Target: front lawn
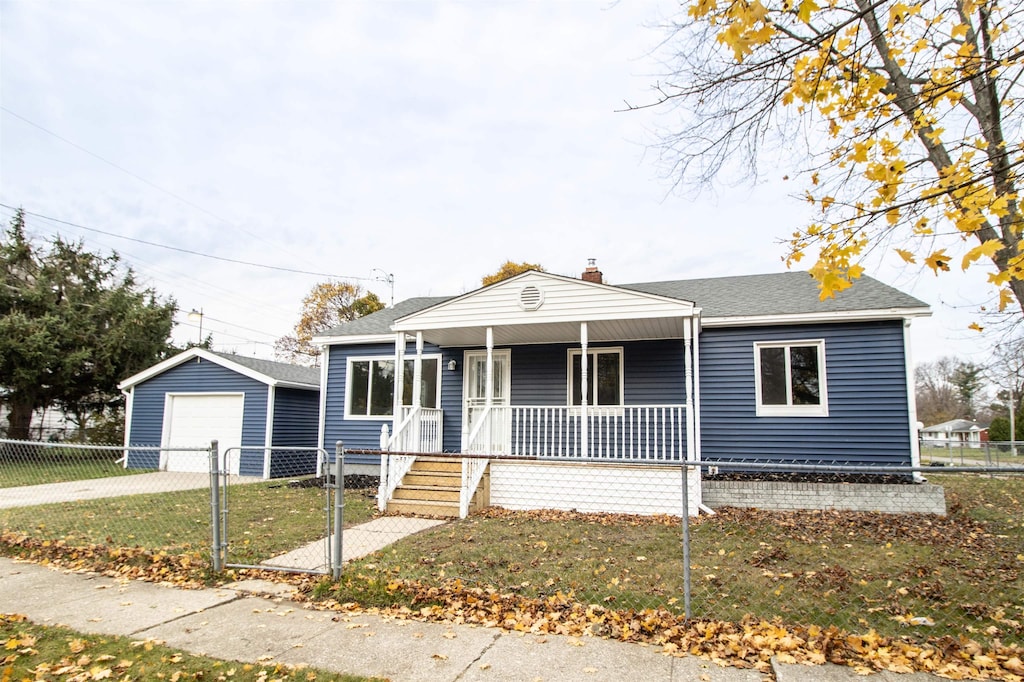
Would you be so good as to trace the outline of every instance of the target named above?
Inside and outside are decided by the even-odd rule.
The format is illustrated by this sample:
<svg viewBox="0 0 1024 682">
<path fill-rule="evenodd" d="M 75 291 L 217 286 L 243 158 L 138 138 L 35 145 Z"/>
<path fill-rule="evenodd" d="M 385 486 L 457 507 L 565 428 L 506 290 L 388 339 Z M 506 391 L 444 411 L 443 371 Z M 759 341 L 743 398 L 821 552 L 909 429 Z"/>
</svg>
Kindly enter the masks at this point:
<svg viewBox="0 0 1024 682">
<path fill-rule="evenodd" d="M 946 517 L 844 512 L 775 512 L 729 509 L 693 521 L 691 529 L 692 612 L 695 617 L 737 621 L 748 615 L 764 619 L 781 618 L 784 622 L 915 637 L 970 636 L 1024 645 L 1024 479 L 932 475 L 931 481 L 945 487 L 950 514 Z M 541 599 L 566 595 L 572 600 L 614 609 L 664 609 L 679 615 L 684 601 L 681 527 L 678 519 L 568 513 L 489 511 L 418 534 L 349 566 L 330 596 L 342 603 L 419 606 L 430 601 L 430 586 L 441 589 L 455 579 L 462 585 Z"/>
<path fill-rule="evenodd" d="M 0 529 L 24 534 L 41 540 L 60 541 L 68 545 L 98 544 L 117 547 L 137 547 L 168 552 L 199 551 L 208 557 L 211 544 L 211 503 L 209 489 L 192 490 L 50 504 L 0 510 Z M 233 559 L 243 563 L 257 563 L 322 537 L 325 531 L 326 497 L 321 488 L 285 481 L 267 481 L 230 486 L 226 502 L 228 513 L 228 539 Z M 348 525 L 360 523 L 370 518 L 374 510 L 373 491 L 347 490 L 344 522 Z"/>
</svg>

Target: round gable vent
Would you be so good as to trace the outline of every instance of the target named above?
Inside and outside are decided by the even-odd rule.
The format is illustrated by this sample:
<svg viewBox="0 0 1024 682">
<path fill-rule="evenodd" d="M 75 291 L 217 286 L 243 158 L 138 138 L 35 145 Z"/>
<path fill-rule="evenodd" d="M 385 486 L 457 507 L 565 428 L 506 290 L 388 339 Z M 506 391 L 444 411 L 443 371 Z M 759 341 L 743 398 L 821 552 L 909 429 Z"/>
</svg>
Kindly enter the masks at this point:
<svg viewBox="0 0 1024 682">
<path fill-rule="evenodd" d="M 544 296 L 543 291 L 534 285 L 527 285 L 520 291 L 519 304 L 522 309 L 526 311 L 533 311 L 540 308 L 544 301 Z"/>
</svg>

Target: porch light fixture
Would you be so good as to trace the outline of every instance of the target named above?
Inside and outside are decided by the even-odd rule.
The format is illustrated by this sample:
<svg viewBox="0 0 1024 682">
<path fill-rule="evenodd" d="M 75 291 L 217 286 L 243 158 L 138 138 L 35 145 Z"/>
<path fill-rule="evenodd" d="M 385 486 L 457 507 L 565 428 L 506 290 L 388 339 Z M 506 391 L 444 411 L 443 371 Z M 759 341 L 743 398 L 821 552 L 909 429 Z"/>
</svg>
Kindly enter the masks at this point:
<svg viewBox="0 0 1024 682">
<path fill-rule="evenodd" d="M 455 371 L 457 366 L 456 359 L 452 359 L 447 363 L 447 367 L 449 371 Z"/>
</svg>

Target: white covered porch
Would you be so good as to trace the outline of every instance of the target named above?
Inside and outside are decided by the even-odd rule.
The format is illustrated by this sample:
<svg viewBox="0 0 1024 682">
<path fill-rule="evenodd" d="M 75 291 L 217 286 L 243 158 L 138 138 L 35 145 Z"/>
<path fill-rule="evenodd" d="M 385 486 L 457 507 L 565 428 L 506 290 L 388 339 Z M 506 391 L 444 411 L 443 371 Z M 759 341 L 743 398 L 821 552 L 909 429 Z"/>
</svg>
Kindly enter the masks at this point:
<svg viewBox="0 0 1024 682">
<path fill-rule="evenodd" d="M 665 498 L 678 501 L 683 461 L 700 459 L 696 354 L 700 313 L 692 303 L 539 272 L 530 272 L 396 320 L 394 367 L 412 360 L 412 407 L 400 405 L 405 390 L 403 372 L 395 372 L 394 420 L 382 433 L 381 448 L 388 453 L 382 462 L 379 506 L 385 509 L 418 457 L 443 452 L 443 409 L 420 407 L 424 344 L 462 349 L 462 394 L 459 446 L 461 457 L 458 516 L 466 516 L 490 463 L 494 482 L 500 482 L 488 503 L 515 507 L 521 503 L 559 508 L 574 501 L 562 495 L 526 491 L 518 503 L 509 481 L 539 480 L 537 467 L 548 465 L 577 481 L 572 487 L 583 493 L 590 484 L 606 493 L 616 480 L 648 478 L 640 488 L 622 495 L 640 500 L 657 487 L 670 487 Z M 607 371 L 596 378 L 594 343 L 602 347 L 626 340 L 671 340 L 680 344 L 684 371 L 662 378 L 683 387 L 684 401 L 671 404 L 626 404 L 622 395 L 598 384 Z M 569 343 L 571 366 L 564 404 L 514 404 L 510 389 L 511 364 L 509 346 Z M 679 504 L 668 503 L 635 513 L 668 513 Z M 407 358 L 407 343 L 415 339 L 413 358 Z M 699 470 L 695 469 L 697 498 L 699 504 Z M 517 469 L 498 462 L 518 463 Z"/>
</svg>

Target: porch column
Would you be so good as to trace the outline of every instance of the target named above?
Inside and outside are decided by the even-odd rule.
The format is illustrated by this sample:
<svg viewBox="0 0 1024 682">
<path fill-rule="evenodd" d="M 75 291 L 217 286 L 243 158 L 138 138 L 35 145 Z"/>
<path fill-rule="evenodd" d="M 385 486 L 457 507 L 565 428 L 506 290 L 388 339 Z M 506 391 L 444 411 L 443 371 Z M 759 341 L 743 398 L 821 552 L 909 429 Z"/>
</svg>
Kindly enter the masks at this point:
<svg viewBox="0 0 1024 682">
<path fill-rule="evenodd" d="M 413 366 L 412 409 L 414 413 L 421 405 L 421 382 L 422 370 L 423 336 L 421 331 L 416 332 L 416 354 L 414 358 Z M 422 415 L 417 413 L 414 423 L 410 425 L 412 430 L 411 435 L 415 452 L 422 452 L 424 449 L 421 429 L 422 419 Z"/>
<path fill-rule="evenodd" d="M 694 451 L 691 456 L 688 452 L 688 457 L 698 461 L 702 460 L 701 413 L 700 364 L 699 365 L 700 352 L 699 348 L 700 312 L 696 310 L 690 320 L 690 325 L 692 329 L 692 344 L 691 349 L 693 385 L 692 392 L 692 407 L 693 415 L 692 419 Z"/>
<path fill-rule="evenodd" d="M 413 408 L 421 406 L 421 389 L 422 366 L 423 344 L 424 346 L 422 331 L 416 332 L 416 355 L 414 361 L 414 380 L 412 396 Z"/>
<path fill-rule="evenodd" d="M 493 416 L 490 412 L 493 404 L 493 327 L 487 327 L 485 339 L 486 355 L 485 382 L 485 415 L 487 431 L 487 445 L 486 450 L 490 451 L 493 447 L 494 440 L 493 435 L 493 428 L 494 420 Z"/>
<path fill-rule="evenodd" d="M 692 317 L 684 321 L 684 377 L 686 413 L 686 460 L 696 460 L 695 445 L 695 422 L 693 392 L 694 385 L 693 378 L 693 358 L 692 354 L 693 346 L 692 340 L 693 334 Z M 685 509 L 683 513 L 689 513 Z"/>
<path fill-rule="evenodd" d="M 581 372 L 580 376 L 581 386 L 581 403 L 580 407 L 581 429 L 581 437 L 580 441 L 581 455 L 584 459 L 589 456 L 589 450 L 588 437 L 589 433 L 588 404 L 588 327 L 586 322 L 581 322 L 580 326 L 581 358 Z"/>
<path fill-rule="evenodd" d="M 395 338 L 394 370 L 393 383 L 394 388 L 393 403 L 393 415 L 392 438 L 396 437 L 402 422 L 402 398 L 404 390 L 404 358 L 406 341 L 404 332 L 397 332 Z"/>
</svg>

